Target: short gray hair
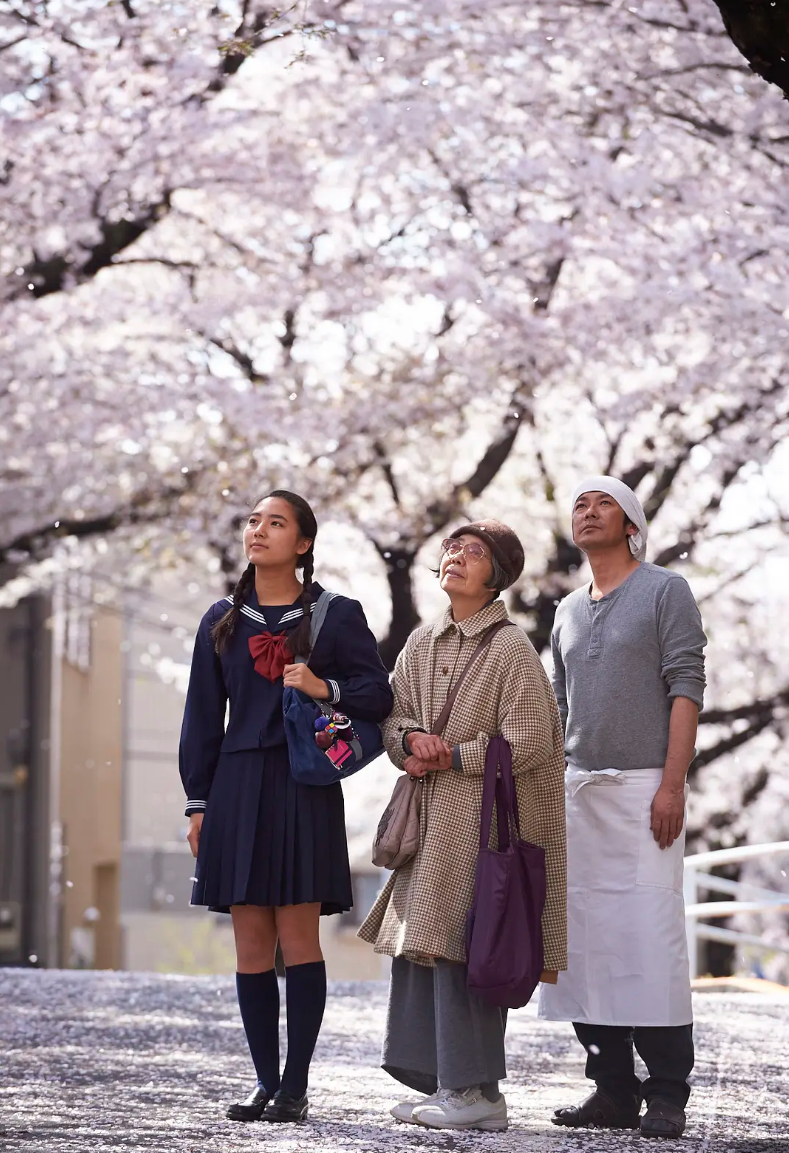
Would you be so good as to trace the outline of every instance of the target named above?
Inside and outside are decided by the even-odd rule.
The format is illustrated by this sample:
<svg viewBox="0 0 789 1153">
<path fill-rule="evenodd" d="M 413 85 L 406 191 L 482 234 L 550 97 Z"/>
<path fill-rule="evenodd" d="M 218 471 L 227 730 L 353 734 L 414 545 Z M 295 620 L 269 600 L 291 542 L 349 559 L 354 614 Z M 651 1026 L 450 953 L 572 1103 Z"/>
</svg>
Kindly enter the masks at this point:
<svg viewBox="0 0 789 1153">
<path fill-rule="evenodd" d="M 510 584 L 509 579 L 501 565 L 492 552 L 489 557 L 492 568 L 492 574 L 485 587 L 495 591 L 497 597 Z"/>
</svg>

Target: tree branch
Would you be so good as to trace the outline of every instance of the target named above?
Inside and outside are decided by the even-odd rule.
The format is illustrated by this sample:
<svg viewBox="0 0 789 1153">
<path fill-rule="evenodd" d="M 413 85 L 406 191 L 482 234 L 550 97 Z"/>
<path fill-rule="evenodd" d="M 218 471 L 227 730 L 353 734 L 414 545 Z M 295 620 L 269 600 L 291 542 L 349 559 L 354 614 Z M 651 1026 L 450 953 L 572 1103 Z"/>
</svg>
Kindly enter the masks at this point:
<svg viewBox="0 0 789 1153">
<path fill-rule="evenodd" d="M 12 48 L 28 39 L 27 34 L 22 34 L 15 39 L 0 45 L 0 53 Z"/>
<path fill-rule="evenodd" d="M 376 441 L 373 445 L 374 451 L 379 461 L 396 507 L 400 509 L 401 503 L 399 490 L 393 470 L 390 458 L 380 441 Z"/>
<path fill-rule="evenodd" d="M 759 75 L 769 83 L 777 86 L 789 98 L 789 0 L 773 0 L 769 3 L 752 0 L 714 0 L 720 11 L 726 31 L 734 44 L 747 60 L 751 70 Z"/>
<path fill-rule="evenodd" d="M 491 441 L 474 470 L 465 481 L 454 486 L 448 498 L 433 501 L 426 509 L 429 526 L 424 535 L 425 539 L 437 532 L 451 520 L 469 500 L 477 498 L 490 484 L 504 465 L 511 453 L 530 401 L 531 388 L 522 381 L 516 386 L 498 433 Z"/>
<path fill-rule="evenodd" d="M 128 502 L 108 512 L 84 519 L 66 518 L 52 521 L 20 534 L 0 546 L 0 564 L 18 560 L 21 554 L 25 559 L 39 559 L 46 554 L 53 540 L 64 537 L 86 538 L 110 533 L 124 526 L 159 520 L 192 489 L 200 473 L 192 472 L 186 474 L 181 484 L 168 486 L 160 490 L 142 490 Z"/>
<path fill-rule="evenodd" d="M 259 373 L 255 370 L 253 358 L 249 354 L 244 352 L 229 338 L 222 339 L 208 336 L 204 333 L 200 333 L 208 342 L 231 358 L 240 369 L 243 375 L 253 384 L 267 384 L 270 380 L 269 375 Z"/>
<path fill-rule="evenodd" d="M 64 290 L 70 284 L 77 285 L 91 279 L 101 270 L 112 265 L 118 255 L 132 244 L 170 211 L 171 191 L 166 189 L 158 201 L 139 210 L 136 216 L 114 221 L 104 218 L 98 222 L 101 239 L 91 247 L 81 249 L 81 254 L 74 258 L 71 252 L 63 252 L 44 258 L 34 252 L 33 259 L 23 266 L 21 273 L 7 277 L 4 298 L 8 302 L 23 296 L 43 297 Z"/>
</svg>

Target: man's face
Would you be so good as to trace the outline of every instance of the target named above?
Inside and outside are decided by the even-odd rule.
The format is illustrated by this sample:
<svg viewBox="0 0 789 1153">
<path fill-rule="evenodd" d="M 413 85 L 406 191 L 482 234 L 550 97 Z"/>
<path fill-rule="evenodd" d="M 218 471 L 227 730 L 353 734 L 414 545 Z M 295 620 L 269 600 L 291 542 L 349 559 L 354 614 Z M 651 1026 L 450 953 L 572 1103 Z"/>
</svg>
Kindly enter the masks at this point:
<svg viewBox="0 0 789 1153">
<path fill-rule="evenodd" d="M 572 531 L 574 543 L 585 552 L 613 548 L 626 542 L 628 536 L 633 534 L 636 530 L 634 525 L 626 525 L 627 519 L 621 506 L 609 494 L 593 491 L 582 494 L 576 501 L 572 515 Z"/>
</svg>

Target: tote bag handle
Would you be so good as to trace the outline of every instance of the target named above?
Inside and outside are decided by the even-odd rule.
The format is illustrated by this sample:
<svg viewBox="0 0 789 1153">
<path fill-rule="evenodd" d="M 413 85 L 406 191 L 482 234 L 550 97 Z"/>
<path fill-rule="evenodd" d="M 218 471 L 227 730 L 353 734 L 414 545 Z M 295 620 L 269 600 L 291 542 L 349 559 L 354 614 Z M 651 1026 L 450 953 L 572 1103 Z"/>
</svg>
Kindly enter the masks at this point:
<svg viewBox="0 0 789 1153">
<path fill-rule="evenodd" d="M 486 755 L 480 828 L 480 849 L 487 849 L 495 801 L 498 844 L 500 851 L 510 847 L 513 831 L 519 840 L 521 835 L 518 804 L 512 767 L 512 753 L 509 743 L 499 734 L 489 741 Z"/>
</svg>

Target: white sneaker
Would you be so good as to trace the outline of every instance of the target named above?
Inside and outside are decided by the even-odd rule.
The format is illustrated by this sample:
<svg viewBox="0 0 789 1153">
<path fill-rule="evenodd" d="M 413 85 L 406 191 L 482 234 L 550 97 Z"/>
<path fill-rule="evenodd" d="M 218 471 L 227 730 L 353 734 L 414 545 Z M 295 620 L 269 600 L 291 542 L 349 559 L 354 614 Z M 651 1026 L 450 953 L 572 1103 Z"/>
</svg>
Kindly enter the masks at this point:
<svg viewBox="0 0 789 1153">
<path fill-rule="evenodd" d="M 462 1092 L 447 1091 L 439 1100 L 419 1104 L 413 1109 L 412 1118 L 414 1122 L 429 1127 L 465 1130 L 469 1129 L 501 1131 L 508 1129 L 507 1108 L 505 1098 L 501 1094 L 496 1102 L 490 1102 L 483 1095 L 479 1086 L 474 1086 Z"/>
<path fill-rule="evenodd" d="M 391 1115 L 401 1122 L 417 1124 L 419 1123 L 413 1115 L 415 1108 L 426 1105 L 430 1105 L 442 1099 L 448 1091 L 439 1089 L 437 1092 L 429 1096 L 420 1098 L 417 1100 L 405 1100 L 400 1102 L 390 1110 Z"/>
</svg>

